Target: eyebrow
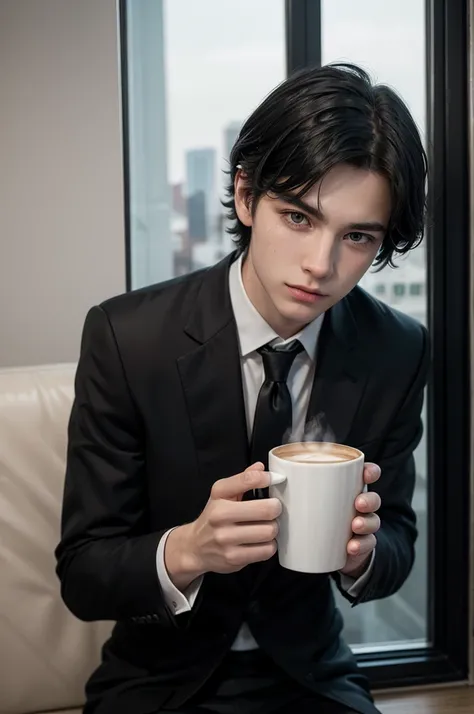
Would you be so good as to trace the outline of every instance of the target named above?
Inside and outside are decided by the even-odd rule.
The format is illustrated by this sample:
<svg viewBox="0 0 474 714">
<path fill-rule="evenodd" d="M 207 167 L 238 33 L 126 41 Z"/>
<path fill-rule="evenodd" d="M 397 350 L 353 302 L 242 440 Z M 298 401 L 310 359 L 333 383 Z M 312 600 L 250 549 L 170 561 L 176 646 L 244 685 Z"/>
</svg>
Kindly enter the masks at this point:
<svg viewBox="0 0 474 714">
<path fill-rule="evenodd" d="M 313 216 L 324 223 L 325 220 L 324 216 L 320 209 L 309 204 L 299 197 L 289 194 L 278 195 L 278 199 L 299 208 L 303 211 Z M 380 232 L 386 232 L 387 228 L 381 223 L 376 221 L 374 222 L 369 221 L 369 222 L 348 223 L 348 229 L 354 230 Z"/>
</svg>

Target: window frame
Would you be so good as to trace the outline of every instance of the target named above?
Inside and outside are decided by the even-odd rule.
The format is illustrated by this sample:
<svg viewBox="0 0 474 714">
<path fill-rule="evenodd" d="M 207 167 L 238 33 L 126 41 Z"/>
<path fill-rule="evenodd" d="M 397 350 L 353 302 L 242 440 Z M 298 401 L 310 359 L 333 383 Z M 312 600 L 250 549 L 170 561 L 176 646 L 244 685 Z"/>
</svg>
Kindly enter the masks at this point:
<svg viewBox="0 0 474 714">
<path fill-rule="evenodd" d="M 130 104 L 129 87 L 129 67 L 128 54 L 129 50 L 127 13 L 126 0 L 118 0 L 119 54 L 120 70 L 121 102 L 122 143 L 123 165 L 123 183 L 124 217 L 125 261 L 125 283 L 127 292 L 132 290 L 132 253 L 131 246 L 132 242 L 131 209 L 130 130 L 131 132 L 129 113 Z"/>
<path fill-rule="evenodd" d="M 469 661 L 469 589 L 470 567 L 469 546 L 470 524 L 469 502 L 470 486 L 470 459 L 469 282 L 469 206 L 468 89 L 468 4 L 466 0 L 431 0 L 428 4 L 428 99 L 429 157 L 432 174 L 429 205 L 430 221 L 427 235 L 428 255 L 428 295 L 432 351 L 431 398 L 428 403 L 429 455 L 432 476 L 429 489 L 429 537 L 433 544 L 429 557 L 429 590 L 434 596 L 430 600 L 433 644 L 429 656 L 436 662 L 430 681 L 462 680 L 467 678 Z M 452 236 L 462 237 L 455 241 Z"/>
<path fill-rule="evenodd" d="M 467 680 L 468 673 L 469 641 L 469 505 L 470 481 L 469 262 L 468 31 L 468 0 L 427 0 L 427 127 L 430 168 L 429 218 L 426 238 L 428 321 L 432 344 L 432 366 L 427 405 L 428 437 L 428 543 L 428 628 L 430 645 L 422 648 L 386 649 L 357 655 L 358 662 L 374 689 Z M 321 0 L 285 0 L 287 75 L 300 68 L 321 65 Z M 126 0 L 119 0 L 120 52 L 122 75 L 122 106 L 126 272 L 127 290 L 131 289 L 130 152 Z"/>
</svg>

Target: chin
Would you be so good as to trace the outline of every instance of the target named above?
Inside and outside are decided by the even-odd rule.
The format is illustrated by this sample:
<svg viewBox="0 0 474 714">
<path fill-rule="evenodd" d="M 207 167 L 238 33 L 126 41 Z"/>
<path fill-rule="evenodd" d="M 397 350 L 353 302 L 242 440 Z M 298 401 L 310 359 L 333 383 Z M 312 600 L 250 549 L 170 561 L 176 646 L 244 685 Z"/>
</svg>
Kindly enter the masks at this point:
<svg viewBox="0 0 474 714">
<path fill-rule="evenodd" d="M 279 312 L 282 318 L 288 323 L 294 325 L 300 329 L 304 326 L 318 317 L 323 311 L 322 309 L 315 309 L 313 305 L 312 307 L 302 305 L 298 306 L 293 305 L 291 306 L 283 306 Z"/>
<path fill-rule="evenodd" d="M 313 304 L 308 303 L 292 302 L 282 305 L 282 310 L 287 312 L 288 316 L 293 315 L 297 319 L 301 318 L 306 319 L 313 319 L 323 312 L 326 308 L 326 303 L 327 299 L 323 299 L 317 303 Z"/>
</svg>

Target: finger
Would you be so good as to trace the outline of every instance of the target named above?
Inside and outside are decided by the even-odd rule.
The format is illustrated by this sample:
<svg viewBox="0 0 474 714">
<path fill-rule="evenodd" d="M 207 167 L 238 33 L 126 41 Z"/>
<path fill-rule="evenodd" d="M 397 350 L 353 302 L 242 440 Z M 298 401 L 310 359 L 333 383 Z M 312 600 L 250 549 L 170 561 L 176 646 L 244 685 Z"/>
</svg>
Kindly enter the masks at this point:
<svg viewBox="0 0 474 714">
<path fill-rule="evenodd" d="M 379 530 L 380 526 L 380 519 L 374 512 L 364 517 L 357 517 L 353 520 L 352 525 L 352 531 L 358 535 L 373 534 Z"/>
<path fill-rule="evenodd" d="M 381 499 L 378 493 L 374 492 L 367 492 L 357 497 L 355 504 L 356 509 L 360 513 L 371 513 L 376 512 L 380 508 L 381 504 Z"/>
<path fill-rule="evenodd" d="M 264 469 L 264 464 L 257 462 L 249 467 L 243 472 L 234 476 L 218 480 L 214 484 L 211 491 L 211 498 L 218 499 L 235 499 L 242 496 L 248 491 L 255 488 L 265 488 L 269 486 L 270 476 Z"/>
<path fill-rule="evenodd" d="M 277 544 L 275 540 L 268 543 L 262 544 L 253 544 L 237 547 L 230 558 L 231 564 L 238 567 L 242 567 L 252 563 L 261 562 L 268 560 L 276 554 L 277 550 Z"/>
<path fill-rule="evenodd" d="M 276 521 L 260 522 L 262 523 L 240 525 L 236 528 L 233 537 L 236 538 L 236 543 L 239 545 L 245 545 L 269 543 L 276 539 L 278 532 L 278 525 Z"/>
<path fill-rule="evenodd" d="M 282 511 L 282 505 L 278 498 L 269 498 L 267 499 L 262 499 L 236 502 L 227 504 L 225 510 L 224 518 L 233 523 L 240 523 L 255 524 L 255 523 L 272 521 L 279 517 Z"/>
<path fill-rule="evenodd" d="M 372 552 L 376 546 L 377 541 L 375 535 L 371 534 L 372 535 L 367 535 L 359 536 L 350 540 L 347 547 L 347 551 L 349 555 L 353 556 L 357 556 L 366 555 Z"/>
<path fill-rule="evenodd" d="M 261 545 L 257 544 L 244 546 L 241 548 L 247 553 L 247 563 L 260 562 L 268 560 L 276 554 L 278 546 L 275 540 Z"/>
<path fill-rule="evenodd" d="M 379 480 L 381 474 L 381 470 L 379 466 L 373 463 L 367 462 L 364 467 L 364 483 L 368 484 L 372 484 Z"/>
</svg>

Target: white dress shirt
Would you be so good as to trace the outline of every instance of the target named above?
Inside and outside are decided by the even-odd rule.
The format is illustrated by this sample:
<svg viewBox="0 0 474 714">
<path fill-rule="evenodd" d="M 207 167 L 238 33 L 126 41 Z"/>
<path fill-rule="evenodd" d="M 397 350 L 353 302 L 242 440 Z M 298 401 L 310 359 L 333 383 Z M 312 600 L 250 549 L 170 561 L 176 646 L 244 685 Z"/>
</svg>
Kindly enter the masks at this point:
<svg viewBox="0 0 474 714">
<path fill-rule="evenodd" d="M 258 312 L 246 294 L 242 279 L 242 256 L 231 265 L 229 273 L 229 285 L 231 302 L 237 326 L 242 374 L 242 379 L 248 434 L 250 440 L 258 395 L 264 380 L 263 360 L 257 350 L 265 344 L 284 345 L 298 338 L 304 349 L 295 358 L 289 373 L 287 383 L 292 399 L 293 416 L 291 441 L 302 440 L 315 369 L 318 338 L 323 321 L 324 314 L 317 318 L 297 334 L 286 341 L 279 337 Z M 202 582 L 202 577 L 194 581 L 183 593 L 174 586 L 167 573 L 164 561 L 164 551 L 167 538 L 172 528 L 161 538 L 157 551 L 157 569 L 159 579 L 167 606 L 177 615 L 189 611 L 193 606 Z M 254 649 L 258 647 L 247 624 L 244 623 L 231 649 L 245 650 Z M 360 591 L 370 575 L 371 564 L 358 581 L 341 574 L 341 586 L 351 595 L 355 597 Z"/>
</svg>

